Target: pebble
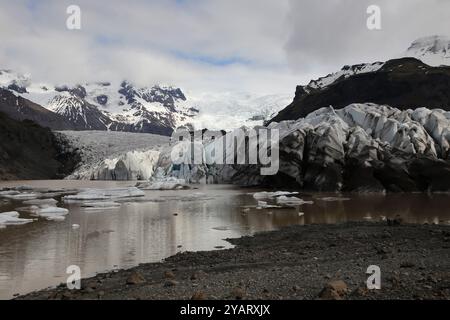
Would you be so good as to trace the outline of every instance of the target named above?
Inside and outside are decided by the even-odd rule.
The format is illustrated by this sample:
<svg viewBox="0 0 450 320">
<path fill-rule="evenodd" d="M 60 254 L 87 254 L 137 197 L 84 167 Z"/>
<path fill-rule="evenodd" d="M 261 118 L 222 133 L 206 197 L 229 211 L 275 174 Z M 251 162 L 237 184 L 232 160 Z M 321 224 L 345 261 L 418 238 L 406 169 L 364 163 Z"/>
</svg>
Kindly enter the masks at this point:
<svg viewBox="0 0 450 320">
<path fill-rule="evenodd" d="M 344 281 L 340 280 L 335 280 L 328 283 L 327 284 L 320 293 L 319 296 L 321 299 L 328 300 L 340 300 L 344 298 L 348 291 L 348 287 L 346 283 Z"/>
<path fill-rule="evenodd" d="M 136 272 L 132 272 L 132 274 L 127 278 L 126 283 L 131 285 L 135 285 L 145 283 L 146 281 L 144 277 L 141 273 L 134 271 Z"/>
<path fill-rule="evenodd" d="M 171 271 L 165 271 L 163 277 L 166 279 L 175 279 L 175 274 Z"/>
<path fill-rule="evenodd" d="M 179 284 L 178 283 L 178 282 L 174 280 L 169 280 L 164 283 L 164 287 L 173 287 Z"/>
</svg>

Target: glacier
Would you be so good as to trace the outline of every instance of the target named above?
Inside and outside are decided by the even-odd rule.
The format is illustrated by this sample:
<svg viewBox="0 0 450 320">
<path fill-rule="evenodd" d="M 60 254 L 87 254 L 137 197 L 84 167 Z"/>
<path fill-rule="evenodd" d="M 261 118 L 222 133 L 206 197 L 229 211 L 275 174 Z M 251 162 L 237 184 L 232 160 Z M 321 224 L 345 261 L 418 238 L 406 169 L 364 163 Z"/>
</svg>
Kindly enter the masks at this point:
<svg viewBox="0 0 450 320">
<path fill-rule="evenodd" d="M 443 110 L 422 108 L 401 110 L 389 106 L 370 103 L 351 104 L 344 108 L 337 110 L 330 106 L 314 111 L 304 118 L 269 124 L 268 129 L 278 129 L 280 134 L 279 148 L 280 158 L 279 172 L 274 176 L 262 176 L 259 171 L 261 166 L 252 164 L 237 165 L 215 163 L 211 154 L 214 149 L 224 147 L 228 149 L 233 148 L 233 143 L 222 141 L 235 133 L 230 132 L 224 137 L 212 140 L 175 142 L 166 137 L 147 135 L 145 140 L 140 134 L 126 134 L 117 139 L 113 136 L 107 138 L 93 132 L 90 138 L 83 137 L 83 133 L 76 132 L 77 139 L 69 132 L 69 140 L 76 141 L 77 148 L 82 148 L 84 163 L 68 178 L 114 180 L 143 180 L 137 187 L 148 190 L 156 190 L 184 188 L 193 183 L 233 183 L 248 186 L 266 185 L 328 191 L 384 192 L 388 190 L 419 191 L 429 190 L 447 191 L 447 183 L 438 181 L 439 174 L 450 177 L 449 151 L 450 147 L 450 113 Z M 181 153 L 181 164 L 173 164 L 171 155 L 174 149 Z M 201 163 L 190 164 L 189 159 L 192 152 L 200 154 Z M 242 141 L 240 147 L 248 153 L 248 146 Z M 250 128 L 236 129 L 250 132 Z"/>
</svg>

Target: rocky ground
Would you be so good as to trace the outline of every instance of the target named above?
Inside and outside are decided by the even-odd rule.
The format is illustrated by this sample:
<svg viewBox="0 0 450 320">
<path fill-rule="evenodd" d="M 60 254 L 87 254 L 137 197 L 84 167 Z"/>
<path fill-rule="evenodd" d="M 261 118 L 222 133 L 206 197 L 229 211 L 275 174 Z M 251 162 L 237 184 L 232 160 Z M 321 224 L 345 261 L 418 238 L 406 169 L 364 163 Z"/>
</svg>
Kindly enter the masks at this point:
<svg viewBox="0 0 450 320">
<path fill-rule="evenodd" d="M 228 240 L 237 246 L 233 249 L 204 252 L 188 252 L 177 254 L 160 263 L 145 264 L 129 270 L 123 270 L 102 274 L 83 280 L 81 290 L 70 291 L 64 285 L 18 297 L 18 299 L 450 299 L 450 227 L 431 225 L 405 225 L 392 223 L 350 223 L 339 225 L 319 225 L 295 226 L 277 231 L 258 234 L 254 236 Z M 366 271 L 369 265 L 378 265 L 381 269 L 381 290 L 368 290 L 366 286 Z"/>
</svg>

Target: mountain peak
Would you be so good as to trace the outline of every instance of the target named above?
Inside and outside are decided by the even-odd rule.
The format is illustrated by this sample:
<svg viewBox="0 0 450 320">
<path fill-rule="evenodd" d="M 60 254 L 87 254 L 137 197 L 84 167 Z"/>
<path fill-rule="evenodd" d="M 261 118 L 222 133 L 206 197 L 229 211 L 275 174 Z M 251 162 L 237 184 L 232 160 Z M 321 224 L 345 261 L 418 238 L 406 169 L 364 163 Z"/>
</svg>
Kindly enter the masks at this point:
<svg viewBox="0 0 450 320">
<path fill-rule="evenodd" d="M 438 35 L 429 36 L 420 38 L 414 41 L 403 56 L 414 57 L 421 60 L 425 63 L 431 66 L 450 65 L 450 37 L 446 36 Z"/>
</svg>

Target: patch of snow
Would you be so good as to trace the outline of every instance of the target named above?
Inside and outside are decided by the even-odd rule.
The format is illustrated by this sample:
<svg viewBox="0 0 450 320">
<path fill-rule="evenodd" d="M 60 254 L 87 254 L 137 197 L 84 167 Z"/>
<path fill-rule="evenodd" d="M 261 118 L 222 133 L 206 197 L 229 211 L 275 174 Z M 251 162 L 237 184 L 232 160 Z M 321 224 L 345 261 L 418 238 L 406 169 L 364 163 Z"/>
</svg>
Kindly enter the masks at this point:
<svg viewBox="0 0 450 320">
<path fill-rule="evenodd" d="M 370 63 L 351 66 L 345 66 L 339 71 L 318 79 L 317 80 L 313 80 L 304 88 L 306 92 L 313 90 L 322 89 L 327 87 L 333 84 L 338 80 L 342 78 L 347 78 L 353 75 L 373 72 L 377 71 L 383 67 L 384 63 L 380 62 L 376 62 L 374 63 Z"/>
<path fill-rule="evenodd" d="M 446 66 L 450 65 L 450 38 L 445 36 L 431 36 L 420 38 L 414 41 L 408 49 L 402 56 L 409 57 L 414 57 L 431 66 Z"/>
</svg>

